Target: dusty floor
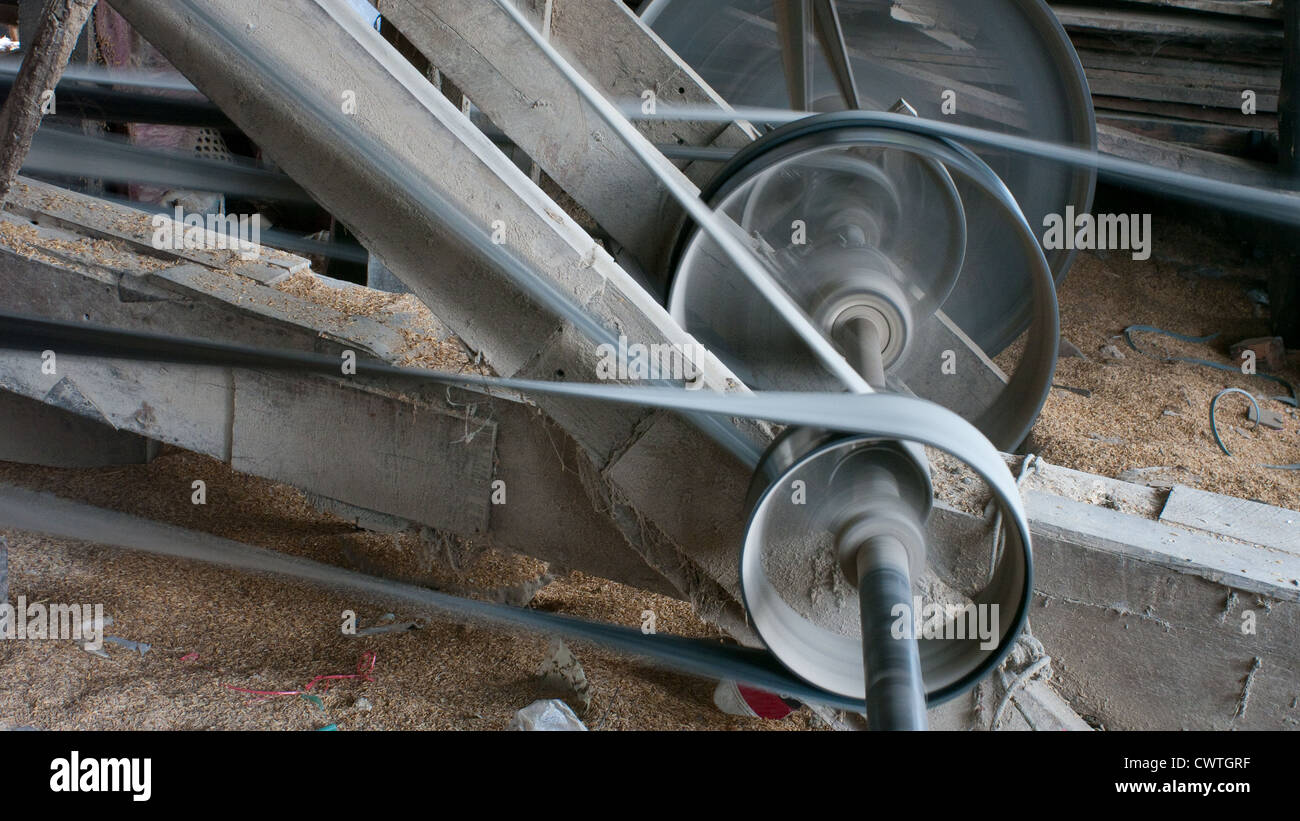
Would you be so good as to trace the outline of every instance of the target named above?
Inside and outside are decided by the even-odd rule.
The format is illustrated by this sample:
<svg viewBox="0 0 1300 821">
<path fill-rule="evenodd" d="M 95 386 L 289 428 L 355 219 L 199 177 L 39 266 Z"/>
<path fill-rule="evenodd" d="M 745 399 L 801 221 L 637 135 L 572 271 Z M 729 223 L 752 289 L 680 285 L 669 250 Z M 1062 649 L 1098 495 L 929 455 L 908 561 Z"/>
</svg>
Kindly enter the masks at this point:
<svg viewBox="0 0 1300 821">
<path fill-rule="evenodd" d="M 1247 293 L 1260 287 L 1248 278 L 1259 273 L 1248 264 L 1219 264 L 1232 256 L 1226 249 L 1190 235 L 1188 229 L 1170 225 L 1167 234 L 1156 233 L 1157 256 L 1150 262 L 1134 262 L 1127 253 L 1081 254 L 1061 290 L 1062 335 L 1089 359 L 1061 358 L 1055 384 L 1091 392 L 1087 397 L 1062 389 L 1053 390 L 1029 443 L 1029 448 L 1051 463 L 1114 477 L 1131 468 L 1166 467 L 1180 484 L 1291 508 L 1300 507 L 1300 471 L 1271 470 L 1264 465 L 1300 465 L 1300 416 L 1294 408 L 1268 397 L 1288 394 L 1284 386 L 1259 378 L 1190 364 L 1161 361 L 1165 357 L 1194 358 L 1230 365 L 1229 346 L 1239 340 L 1269 335 L 1267 313 L 1256 309 Z M 1255 426 L 1246 419 L 1250 401 L 1239 395 L 1224 396 L 1216 410 L 1219 432 L 1232 456 L 1225 456 L 1211 438 L 1209 406 L 1215 395 L 1230 386 L 1251 392 L 1263 407 L 1284 414 L 1284 431 Z M 1220 334 L 1214 341 L 1196 345 L 1153 334 L 1133 334 L 1134 342 L 1151 357 L 1131 349 L 1121 334 L 1131 325 L 1148 325 L 1194 337 Z M 1194 271 L 1184 262 L 1160 258 L 1161 244 L 1181 246 L 1180 259 L 1188 256 L 1187 248 L 1210 244 L 1202 257 L 1221 267 Z M 1291 351 L 1279 376 L 1300 386 L 1300 351 Z M 1100 350 L 1113 345 L 1124 357 L 1112 360 Z"/>
<path fill-rule="evenodd" d="M 107 633 L 154 646 L 146 656 L 110 645 L 108 660 L 89 654 L 69 641 L 0 642 L 0 725 L 68 729 L 321 729 L 503 729 L 515 711 L 538 698 L 567 695 L 544 688 L 536 674 L 549 640 L 431 621 L 420 630 L 363 638 L 340 635 L 341 613 L 354 609 L 363 628 L 380 620 L 385 608 L 305 586 L 177 561 L 1 531 L 10 544 L 11 599 L 102 603 L 114 622 Z M 1051 462 L 1113 476 L 1131 468 L 1166 466 L 1184 484 L 1290 507 L 1300 506 L 1300 471 L 1271 471 L 1262 465 L 1300 463 L 1300 421 L 1293 410 L 1268 398 L 1285 390 L 1255 378 L 1144 356 L 1130 349 L 1120 335 L 1128 325 L 1147 324 L 1190 335 L 1222 333 L 1213 343 L 1191 344 L 1145 335 L 1137 342 L 1153 354 L 1196 357 L 1227 363 L 1230 342 L 1267 333 L 1267 317 L 1248 297 L 1255 271 L 1227 266 L 1214 278 L 1167 257 L 1139 264 L 1120 254 L 1081 254 L 1061 292 L 1063 333 L 1088 359 L 1063 358 L 1055 382 L 1090 394 L 1054 390 L 1031 440 L 1031 449 Z M 296 489 L 232 473 L 222 463 L 170 448 L 150 465 L 78 471 L 0 464 L 0 481 L 46 490 L 99 505 L 361 570 L 482 597 L 536 578 L 546 569 L 537 561 L 486 551 L 477 556 L 434 555 L 413 536 L 369 534 L 313 509 Z M 591 729 L 804 729 L 822 726 L 806 709 L 779 723 L 728 718 L 711 704 L 712 682 L 664 672 L 588 646 L 576 646 L 594 697 L 583 718 Z M 680 602 L 573 572 L 543 588 L 531 606 L 636 626 L 644 610 L 654 610 L 659 631 L 722 639 Z M 1209 435 L 1208 405 L 1224 387 L 1241 387 L 1287 417 L 1285 431 L 1250 428 L 1244 399 L 1230 396 L 1219 405 L 1220 430 L 1234 457 L 1223 456 Z M 352 673 L 365 653 L 375 653 L 373 681 L 343 680 L 321 694 L 321 707 L 296 695 L 259 700 L 229 689 L 296 690 L 318 675 Z M 446 363 L 413 343 L 407 364 L 463 369 L 471 364 L 462 357 Z M 192 480 L 207 481 L 208 504 L 190 504 Z M 1300 357 L 1293 351 L 1283 377 L 1300 382 Z M 304 296 L 316 286 L 298 276 L 284 288 Z M 1175 230 L 1165 241 L 1195 246 L 1199 238 Z M 1207 258 L 1224 258 L 1223 248 L 1208 247 Z M 1124 358 L 1101 351 L 1112 344 Z M 420 615 L 396 612 L 399 622 Z"/>
<path fill-rule="evenodd" d="M 302 585 L 174 560 L 2 531 L 10 545 L 11 600 L 101 603 L 114 622 L 105 633 L 153 645 L 145 656 L 110 644 L 106 661 L 67 641 L 0 642 L 0 725 L 58 729 L 320 729 L 505 729 L 515 711 L 538 698 L 570 696 L 562 690 L 548 690 L 535 675 L 548 650 L 548 640 L 428 620 L 419 630 L 368 637 L 346 637 L 339 632 L 344 609 L 357 612 L 360 628 L 375 624 L 385 615 L 383 607 Z M 414 537 L 368 534 L 313 510 L 296 490 L 230 472 L 222 463 L 170 449 L 150 465 L 77 472 L 0 463 L 0 481 L 25 484 L 108 507 L 366 571 L 419 581 L 462 592 L 491 593 L 492 589 L 531 580 L 545 568 L 534 560 L 485 552 L 459 572 L 422 549 Z M 582 718 L 591 729 L 807 729 L 817 722 L 804 710 L 779 723 L 731 718 L 712 706 L 712 682 L 668 673 L 578 643 L 572 647 L 591 685 L 592 701 Z M 638 626 L 643 610 L 655 611 L 658 631 L 701 637 L 718 636 L 679 602 L 573 572 L 541 590 L 531 606 Z M 317 675 L 352 673 L 366 652 L 377 655 L 372 681 L 343 680 L 321 694 L 324 709 L 297 696 L 256 699 L 229 689 L 299 690 Z M 192 479 L 207 481 L 207 505 L 190 504 Z M 397 621 L 413 620 L 421 614 L 398 612 Z"/>
</svg>

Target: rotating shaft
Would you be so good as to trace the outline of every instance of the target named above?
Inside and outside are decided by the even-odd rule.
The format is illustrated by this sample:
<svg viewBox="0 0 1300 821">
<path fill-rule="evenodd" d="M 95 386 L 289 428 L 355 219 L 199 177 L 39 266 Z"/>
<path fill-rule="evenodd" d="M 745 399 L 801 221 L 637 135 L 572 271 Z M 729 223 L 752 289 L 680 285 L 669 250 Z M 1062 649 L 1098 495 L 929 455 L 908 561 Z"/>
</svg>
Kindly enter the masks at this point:
<svg viewBox="0 0 1300 821">
<path fill-rule="evenodd" d="M 927 730 L 926 693 L 918 645 L 913 627 L 912 577 L 925 565 L 924 509 L 930 502 L 900 492 L 906 477 L 899 472 L 898 461 L 870 456 L 871 463 L 863 467 L 857 489 L 857 511 L 837 536 L 837 551 L 843 573 L 858 590 L 860 611 L 866 714 L 870 730 Z"/>
<path fill-rule="evenodd" d="M 848 360 L 875 390 L 884 390 L 886 380 L 883 356 L 884 344 L 880 330 L 876 323 L 867 318 L 856 318 L 847 323 L 843 335 L 843 342 Z"/>
<path fill-rule="evenodd" d="M 859 578 L 857 584 L 859 592 L 862 624 L 864 667 L 866 674 L 865 702 L 869 727 L 873 730 L 924 730 L 928 728 L 925 694 L 917 642 L 908 630 L 900 636 L 895 628 L 900 615 L 911 612 L 911 581 L 905 548 L 895 537 L 881 536 L 862 546 L 858 555 Z"/>
</svg>

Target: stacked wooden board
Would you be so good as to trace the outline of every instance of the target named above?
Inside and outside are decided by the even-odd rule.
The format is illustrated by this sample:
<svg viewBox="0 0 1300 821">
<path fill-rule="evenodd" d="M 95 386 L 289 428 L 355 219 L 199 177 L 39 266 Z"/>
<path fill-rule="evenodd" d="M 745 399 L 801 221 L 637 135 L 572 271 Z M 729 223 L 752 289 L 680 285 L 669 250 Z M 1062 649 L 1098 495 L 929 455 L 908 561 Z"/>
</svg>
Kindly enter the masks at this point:
<svg viewBox="0 0 1300 821">
<path fill-rule="evenodd" d="M 1278 0 L 1073 0 L 1049 3 L 1075 44 L 1094 96 L 1101 147 L 1111 153 L 1208 174 L 1258 182 L 1259 175 L 1273 170 L 1279 153 L 1279 99 L 1285 50 L 1282 1 Z"/>
</svg>

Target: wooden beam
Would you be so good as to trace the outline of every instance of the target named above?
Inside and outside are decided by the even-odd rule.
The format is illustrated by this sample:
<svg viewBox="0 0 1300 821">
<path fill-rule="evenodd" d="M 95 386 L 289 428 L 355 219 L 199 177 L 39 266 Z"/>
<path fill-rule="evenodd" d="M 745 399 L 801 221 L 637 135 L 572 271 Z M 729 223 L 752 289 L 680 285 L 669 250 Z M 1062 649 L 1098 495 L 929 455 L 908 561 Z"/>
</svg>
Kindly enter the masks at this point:
<svg viewBox="0 0 1300 821">
<path fill-rule="evenodd" d="M 1276 25 L 1268 21 L 1243 19 L 1211 19 L 1195 14 L 1148 11 L 1125 11 L 1072 4 L 1053 4 L 1052 9 L 1061 23 L 1070 32 L 1077 31 L 1193 41 L 1216 41 L 1222 44 L 1230 43 L 1241 46 L 1278 47 L 1282 41 L 1282 34 Z"/>
<path fill-rule="evenodd" d="M 613 136 L 598 115 L 518 26 L 493 4 L 469 0 L 379 0 L 379 10 L 446 77 L 450 78 L 490 119 L 648 271 L 658 276 L 672 247 L 669 241 L 681 212 L 657 178 L 623 141 Z M 655 94 L 656 105 L 724 105 L 719 96 L 623 6 L 610 0 L 555 0 L 551 7 L 556 23 L 549 33 L 555 47 L 570 55 L 600 91 L 613 99 L 641 100 L 646 92 Z M 645 122 L 637 125 L 648 141 L 708 145 L 721 137 L 725 146 L 739 148 L 750 140 L 740 127 L 706 124 Z M 679 182 L 691 186 L 685 171 Z M 540 30 L 546 20 L 534 21 Z"/>
<path fill-rule="evenodd" d="M 1295 511 L 1253 501 L 1226 498 L 1219 495 L 1179 485 L 1173 488 L 1160 514 L 1161 520 L 1294 554 L 1300 554 L 1300 515 Z"/>
<path fill-rule="evenodd" d="M 1128 71 L 1088 68 L 1086 73 L 1090 87 L 1095 94 L 1126 97 L 1156 102 L 1166 102 L 1240 110 L 1243 90 L 1256 90 L 1258 111 L 1269 113 L 1276 112 L 1278 108 L 1277 86 L 1263 87 L 1235 83 L 1230 80 L 1213 80 L 1208 83 L 1193 83 L 1163 76 L 1156 76 Z"/>
<path fill-rule="evenodd" d="M 1097 129 L 1099 150 L 1108 154 L 1205 177 L 1252 186 L 1274 188 L 1278 182 L 1278 176 L 1273 166 L 1176 145 L 1142 136 L 1113 126 L 1099 125 Z"/>
<path fill-rule="evenodd" d="M 340 0 L 265 3 L 261 0 L 169 0 L 111 0 L 114 7 L 322 205 L 333 213 L 497 374 L 527 378 L 598 381 L 600 343 L 570 321 L 581 309 L 583 326 L 595 319 L 617 341 L 618 332 L 643 344 L 695 344 L 651 295 L 472 123 Z M 609 494 L 612 521 L 626 534 L 626 542 L 692 600 L 704 617 L 744 637 L 735 549 L 744 522 L 731 515 L 726 489 L 751 478 L 742 451 L 764 434 L 758 426 L 706 418 L 684 431 L 670 449 L 632 449 L 637 439 L 671 413 L 609 407 L 597 415 L 565 398 L 537 398 L 536 404 L 583 446 L 597 469 L 587 477 L 594 492 Z M 669 489 L 714 514 L 717 526 L 689 531 L 678 543 L 663 534 L 681 529 L 639 512 L 656 506 Z M 613 485 L 611 467 L 631 457 L 640 461 L 633 473 L 656 475 L 657 481 L 630 494 Z M 740 383 L 718 359 L 703 355 L 704 390 L 729 391 Z M 716 474 L 689 488 L 678 475 L 683 452 L 715 464 Z M 502 246 L 527 268 L 529 280 L 512 278 L 488 238 L 497 229 L 504 235 Z M 269 93 L 248 94 L 248 77 L 264 79 Z M 353 114 L 341 113 L 340 104 L 355 99 Z M 663 516 L 681 518 L 683 512 L 666 510 Z"/>
<path fill-rule="evenodd" d="M 1171 492 L 1037 462 L 1021 483 L 1034 540 L 1035 584 L 1029 619 L 1032 631 L 1052 657 L 1053 682 L 1076 710 L 1111 729 L 1282 729 L 1300 726 L 1300 716 L 1292 707 L 1300 664 L 1300 651 L 1291 637 L 1300 624 L 1300 551 L 1249 544 L 1202 528 L 1189 528 L 1159 517 Z M 990 549 L 985 545 L 962 553 L 933 549 L 930 556 L 946 579 L 963 589 L 978 589 L 986 580 Z M 931 518 L 928 537 L 932 545 L 966 544 L 987 531 L 987 520 L 939 504 Z M 1300 520 L 1300 513 L 1279 512 L 1276 526 L 1256 532 L 1266 542 L 1279 543 L 1289 535 L 1286 518 Z M 1246 714 L 1237 716 L 1244 683 L 1256 657 L 1262 660 Z M 1235 511 L 1242 501 L 1207 493 L 1208 510 Z"/>
<path fill-rule="evenodd" d="M 1097 123 L 1123 129 L 1144 137 L 1216 153 L 1268 162 L 1275 161 L 1277 145 L 1276 133 L 1258 129 L 1187 121 L 1135 114 L 1097 110 Z"/>
<path fill-rule="evenodd" d="M 1285 19 L 1284 23 L 1285 41 L 1280 97 L 1278 105 L 1280 137 L 1280 163 L 1283 173 L 1300 180 L 1300 0 L 1285 0 Z"/>
<path fill-rule="evenodd" d="M 24 59 L 11 91 L 0 109 L 0 205 L 4 201 L 13 182 L 22 166 L 47 104 L 51 98 L 83 28 L 95 4 L 95 0 L 47 0 L 32 43 L 23 43 Z"/>
<path fill-rule="evenodd" d="M 495 546 L 659 593 L 682 595 L 661 572 L 692 572 L 679 555 L 641 544 L 635 550 L 590 494 L 597 470 L 571 436 L 518 397 L 430 389 L 413 393 L 326 377 L 273 377 L 247 371 L 109 362 L 58 356 L 59 369 L 88 399 L 67 407 L 98 422 L 220 459 L 238 470 L 298 486 L 320 506 L 370 529 L 428 528 L 449 536 L 473 534 Z M 3 221 L 21 229 L 0 232 L 0 290 L 8 307 L 19 312 L 283 349 L 337 354 L 344 349 L 399 364 L 413 332 L 429 332 L 398 314 L 355 315 L 269 287 L 288 270 L 302 271 L 305 260 L 266 248 L 258 261 L 233 260 L 228 252 L 186 250 L 184 258 L 151 248 L 150 214 L 20 178 Z M 17 395 L 49 403 L 55 399 L 28 355 L 4 353 L 0 358 L 0 384 Z M 506 482 L 509 504 L 486 506 L 492 479 Z M 16 253 L 4 247 L 16 237 L 28 237 Z M 406 448 L 394 447 L 401 436 L 417 444 Z M 440 326 L 431 330 L 441 340 L 451 333 Z M 21 219 L 15 212 L 32 215 L 41 225 Z M 18 422 L 0 415 L 0 428 Z"/>
<path fill-rule="evenodd" d="M 1279 109 L 1279 167 L 1282 173 L 1294 181 L 1295 187 L 1300 188 L 1300 0 L 1285 0 L 1284 11 L 1285 50 Z M 1289 347 L 1300 347 L 1300 241 L 1292 231 L 1285 235 L 1290 238 L 1289 259 L 1274 270 L 1270 277 L 1271 320 L 1274 333 L 1284 338 Z"/>
<path fill-rule="evenodd" d="M 1240 109 L 1222 109 L 1196 105 L 1136 100 L 1125 96 L 1098 95 L 1093 94 L 1094 105 L 1098 111 L 1122 111 L 1197 123 L 1218 124 L 1243 128 L 1259 129 L 1276 133 L 1278 126 L 1277 117 L 1267 114 L 1249 115 L 1242 113 Z"/>
<path fill-rule="evenodd" d="M 1123 0 L 1130 6 L 1152 6 L 1165 9 L 1190 11 L 1236 17 L 1269 20 L 1280 19 L 1282 12 L 1279 1 L 1271 0 Z"/>
</svg>

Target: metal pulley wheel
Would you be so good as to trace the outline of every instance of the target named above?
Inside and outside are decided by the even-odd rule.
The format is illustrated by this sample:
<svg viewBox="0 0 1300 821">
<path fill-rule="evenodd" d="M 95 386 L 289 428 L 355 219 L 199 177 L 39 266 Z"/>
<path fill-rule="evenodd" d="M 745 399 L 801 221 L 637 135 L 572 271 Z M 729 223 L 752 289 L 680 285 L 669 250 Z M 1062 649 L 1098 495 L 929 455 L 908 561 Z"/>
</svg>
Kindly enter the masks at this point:
<svg viewBox="0 0 1300 821">
<path fill-rule="evenodd" d="M 886 111 L 903 99 L 921 116 L 1067 145 L 1095 148 L 1096 134 L 1091 98 L 1079 60 L 1053 12 L 1037 0 L 651 0 L 642 6 L 642 19 L 731 105 L 827 112 L 851 109 Z M 1004 270 L 1001 259 L 1017 239 L 1001 214 L 968 207 L 966 265 L 946 312 L 987 356 L 998 355 L 1026 328 L 1031 316 L 1026 284 Z M 1007 186 L 1032 226 L 1041 226 L 1046 215 L 1064 213 L 1068 205 L 1083 213 L 1091 207 L 1096 171 L 982 148 L 979 154 Z M 1074 251 L 1054 249 L 1045 255 L 1058 283 L 1069 267 Z"/>
<path fill-rule="evenodd" d="M 916 451 L 887 440 L 797 428 L 789 430 L 766 452 L 750 491 L 750 515 L 741 560 L 742 591 L 752 623 L 765 644 L 793 673 L 819 688 L 846 696 L 868 695 L 868 718 L 872 718 L 872 689 L 868 680 L 888 658 L 873 663 L 871 642 L 867 642 L 868 660 L 864 666 L 864 630 L 896 630 L 899 618 L 906 618 L 909 631 L 917 617 L 909 581 L 919 576 L 926 563 L 925 521 L 933 499 L 926 466 L 916 461 Z M 969 600 L 976 608 L 945 614 L 941 635 L 914 636 L 924 702 L 932 706 L 959 694 L 996 667 L 1010 649 L 1025 620 L 1032 588 L 1032 562 L 1027 531 L 1015 487 L 990 482 L 995 498 L 1008 517 L 1007 538 L 989 582 Z M 874 544 L 889 544 L 898 551 L 898 583 L 876 615 L 868 614 L 867 597 L 855 589 L 869 568 L 862 567 L 865 547 Z M 971 614 L 988 614 L 989 635 L 982 636 L 960 620 Z M 898 632 L 875 640 L 875 649 L 902 647 Z M 864 592 L 881 596 L 880 589 Z"/>
<path fill-rule="evenodd" d="M 1035 419 L 1051 385 L 1059 326 L 1054 286 L 1045 258 L 1017 203 L 993 171 L 974 154 L 947 142 L 865 122 L 863 114 L 842 112 L 807 118 L 771 133 L 737 155 L 704 192 L 707 201 L 739 225 L 777 283 L 878 390 L 921 395 L 960 413 L 979 428 L 963 445 L 976 445 L 980 433 L 1006 448 L 1019 442 Z M 795 427 L 788 429 L 767 452 L 755 476 L 740 566 L 746 609 L 760 637 L 790 671 L 819 688 L 845 696 L 866 695 L 868 720 L 882 728 L 924 728 L 925 706 L 959 694 L 1000 662 L 1023 624 L 1031 589 L 1032 567 L 1027 528 L 1009 535 L 988 584 L 971 598 L 976 615 L 996 614 L 996 635 L 974 635 L 949 616 L 939 638 L 894 635 L 897 607 L 913 614 L 912 585 L 926 567 L 926 523 L 933 497 L 925 452 L 911 439 L 896 441 Z M 834 390 L 834 383 L 771 305 L 702 232 L 688 226 L 680 238 L 669 304 L 671 315 L 756 388 Z M 1019 366 L 986 404 L 972 403 L 993 367 L 944 310 L 966 269 L 967 213 L 996 214 L 1015 239 L 1002 258 L 1002 271 L 1018 274 L 1033 317 Z M 994 492 L 1009 521 L 1021 504 L 1014 488 Z M 964 349 L 966 360 L 950 374 L 942 366 L 944 345 Z"/>
<path fill-rule="evenodd" d="M 1027 435 L 1049 392 L 1056 357 L 1059 321 L 1053 280 L 1038 242 L 1013 197 L 992 169 L 969 151 L 942 140 L 867 123 L 854 111 L 808 117 L 768 134 L 736 155 L 702 193 L 708 203 L 740 225 L 776 280 L 823 333 L 856 365 L 861 347 L 880 349 L 884 373 L 867 377 L 887 389 L 935 401 L 974 423 L 996 446 L 1011 450 Z M 679 237 L 667 308 L 677 322 L 712 350 L 748 384 L 758 389 L 835 390 L 836 384 L 770 304 L 730 262 L 711 238 L 689 223 Z M 977 330 L 961 322 L 963 285 L 981 263 L 993 267 L 1001 284 L 984 298 L 1023 304 L 1031 322 L 1017 363 L 1006 374 L 974 340 Z M 995 221 L 1005 242 L 995 263 L 980 258 L 981 239 L 969 227 L 975 218 L 986 225 Z"/>
<path fill-rule="evenodd" d="M 862 113 L 842 112 L 799 120 L 758 140 L 734 157 L 703 193 L 707 202 L 738 225 L 776 282 L 877 390 L 919 394 L 962 414 L 994 443 L 1009 448 L 1023 439 L 1051 388 L 1059 325 L 1054 284 L 1044 255 L 1016 202 L 991 168 L 972 153 L 945 141 L 869 123 Z M 1033 583 L 1028 530 L 1009 535 L 988 583 L 957 615 L 941 615 L 937 637 L 913 634 L 922 619 L 911 590 L 926 566 L 926 523 L 933 497 L 926 454 L 913 440 L 896 441 L 791 427 L 769 449 L 755 476 L 739 575 L 747 611 L 759 636 L 791 672 L 819 688 L 845 696 L 865 695 L 869 723 L 881 729 L 924 729 L 927 706 L 961 693 L 1001 662 L 1023 624 Z M 679 241 L 669 303 L 671 315 L 755 388 L 834 390 L 833 381 L 770 303 L 703 232 L 688 225 Z M 944 309 L 968 267 L 968 213 L 997 217 L 1013 238 L 1000 261 L 1004 279 L 1018 284 L 1033 317 L 1018 366 L 1006 382 L 991 380 L 997 368 Z M 1019 497 L 1004 493 L 998 501 L 1007 516 L 1019 507 Z M 949 372 L 942 361 L 960 348 L 966 360 Z M 970 612 L 988 635 L 962 619 Z"/>
</svg>

